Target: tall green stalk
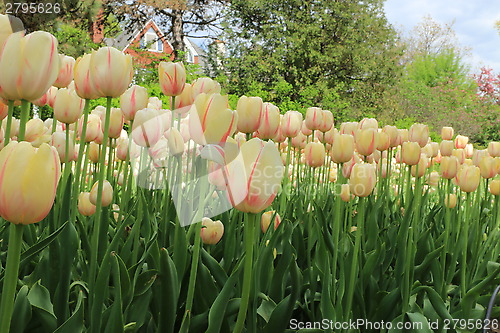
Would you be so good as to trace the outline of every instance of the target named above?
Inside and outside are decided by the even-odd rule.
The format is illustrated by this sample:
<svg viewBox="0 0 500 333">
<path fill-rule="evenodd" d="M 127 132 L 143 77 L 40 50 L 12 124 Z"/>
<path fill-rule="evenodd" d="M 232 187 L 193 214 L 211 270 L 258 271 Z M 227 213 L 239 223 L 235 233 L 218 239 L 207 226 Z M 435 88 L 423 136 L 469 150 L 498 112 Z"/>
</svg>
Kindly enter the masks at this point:
<svg viewBox="0 0 500 333">
<path fill-rule="evenodd" d="M 6 125 L 5 132 L 5 141 L 4 145 L 6 146 L 9 143 L 10 139 L 10 134 L 12 122 L 14 107 L 14 101 L 10 100 L 8 102 L 8 112 Z"/>
<path fill-rule="evenodd" d="M 23 141 L 25 138 L 26 125 L 29 117 L 30 102 L 26 101 L 27 100 L 22 100 L 21 105 L 21 112 L 19 130 L 18 137 L 18 141 Z"/>
</svg>

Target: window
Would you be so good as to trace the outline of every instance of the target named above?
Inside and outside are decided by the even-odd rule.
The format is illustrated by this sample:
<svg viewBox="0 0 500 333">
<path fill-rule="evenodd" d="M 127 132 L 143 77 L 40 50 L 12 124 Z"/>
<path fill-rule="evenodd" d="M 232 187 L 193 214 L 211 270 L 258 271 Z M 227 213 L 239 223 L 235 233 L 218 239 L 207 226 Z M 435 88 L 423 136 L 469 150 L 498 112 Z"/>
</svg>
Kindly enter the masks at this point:
<svg viewBox="0 0 500 333">
<path fill-rule="evenodd" d="M 186 53 L 186 57 L 187 59 L 185 60 L 189 63 L 194 63 L 194 58 L 192 52 L 188 50 Z"/>
<path fill-rule="evenodd" d="M 163 41 L 160 39 L 162 38 L 158 39 L 157 44 L 157 48 L 158 52 L 163 52 Z"/>
<path fill-rule="evenodd" d="M 150 28 L 144 35 L 140 42 L 141 46 L 141 48 L 145 48 L 147 47 L 149 51 L 159 52 L 163 52 L 163 42 L 154 29 Z"/>
</svg>

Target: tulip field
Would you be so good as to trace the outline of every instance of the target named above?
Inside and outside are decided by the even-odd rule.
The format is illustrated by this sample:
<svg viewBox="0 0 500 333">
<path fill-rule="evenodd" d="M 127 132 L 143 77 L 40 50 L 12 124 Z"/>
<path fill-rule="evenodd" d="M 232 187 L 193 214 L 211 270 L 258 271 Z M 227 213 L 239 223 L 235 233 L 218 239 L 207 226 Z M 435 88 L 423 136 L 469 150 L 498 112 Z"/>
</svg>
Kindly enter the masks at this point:
<svg viewBox="0 0 500 333">
<path fill-rule="evenodd" d="M 490 142 L 487 147 L 479 147 L 449 127 L 435 128 L 416 123 L 403 130 L 368 117 L 354 122 L 336 123 L 335 112 L 312 106 L 304 112 L 282 110 L 258 97 L 241 96 L 232 109 L 218 82 L 204 76 L 188 83 L 183 62 L 160 62 L 157 82 L 168 103 L 150 96 L 146 88 L 133 84 L 133 57 L 107 46 L 75 59 L 57 53 L 58 42 L 49 32 L 15 33 L 0 30 L 0 333 L 150 332 L 181 333 L 376 332 L 500 332 L 500 303 L 496 297 L 500 283 L 500 142 Z M 53 112 L 52 119 L 39 119 L 36 110 L 47 105 Z M 441 138 L 435 142 L 430 139 L 430 130 L 440 132 Z M 96 98 L 106 101 L 105 105 L 90 107 Z"/>
</svg>

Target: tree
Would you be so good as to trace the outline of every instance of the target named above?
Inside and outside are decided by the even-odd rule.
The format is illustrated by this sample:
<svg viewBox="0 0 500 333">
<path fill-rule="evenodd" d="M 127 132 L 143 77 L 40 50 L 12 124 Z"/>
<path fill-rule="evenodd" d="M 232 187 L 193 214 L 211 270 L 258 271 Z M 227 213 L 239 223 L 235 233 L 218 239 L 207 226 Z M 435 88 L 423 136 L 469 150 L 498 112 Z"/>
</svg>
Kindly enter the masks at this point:
<svg viewBox="0 0 500 333">
<path fill-rule="evenodd" d="M 401 52 L 396 46 L 396 33 L 388 23 L 383 12 L 382 1 L 376 0 L 363 1 L 291 0 L 257 0 L 253 1 L 233 0 L 228 10 L 227 18 L 224 23 L 228 52 L 226 67 L 228 75 L 227 89 L 233 94 L 244 94 L 261 91 L 265 98 L 284 107 L 294 106 L 300 108 L 316 105 L 337 110 L 337 117 L 347 117 L 346 111 L 349 106 L 351 110 L 376 112 L 378 105 L 377 100 L 387 84 L 391 83 L 398 75 L 397 61 Z M 356 112 L 350 114 L 356 117 Z"/>
</svg>

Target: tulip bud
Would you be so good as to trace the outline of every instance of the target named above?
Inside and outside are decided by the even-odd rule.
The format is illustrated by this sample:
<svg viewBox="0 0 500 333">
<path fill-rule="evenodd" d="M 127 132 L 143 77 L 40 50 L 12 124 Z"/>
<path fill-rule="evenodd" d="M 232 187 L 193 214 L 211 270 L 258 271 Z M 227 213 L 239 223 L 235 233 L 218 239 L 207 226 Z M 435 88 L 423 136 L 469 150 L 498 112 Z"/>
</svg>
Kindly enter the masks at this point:
<svg viewBox="0 0 500 333">
<path fill-rule="evenodd" d="M 444 203 L 447 208 L 452 209 L 456 207 L 457 202 L 457 198 L 455 194 L 448 194 L 445 196 Z"/>
<path fill-rule="evenodd" d="M 267 102 L 263 104 L 263 108 L 262 119 L 259 127 L 257 131 L 257 137 L 263 140 L 273 139 L 278 133 L 279 128 L 280 124 L 280 112 L 278 108 L 272 104 Z"/>
<path fill-rule="evenodd" d="M 253 97 L 241 96 L 238 101 L 236 110 L 238 114 L 238 118 L 237 127 L 238 131 L 245 133 L 252 133 L 258 130 L 261 122 L 262 117 L 263 103 L 261 97 Z"/>
<path fill-rule="evenodd" d="M 348 184 L 342 184 L 341 187 L 340 197 L 342 201 L 347 202 L 349 202 L 350 201 L 352 196 L 350 192 L 350 185 Z"/>
<path fill-rule="evenodd" d="M 119 138 L 123 129 L 124 122 L 124 118 L 123 114 L 119 108 L 111 108 L 110 113 L 109 125 L 108 132 L 108 137 L 116 139 Z M 105 124 L 105 113 L 104 113 L 102 114 L 101 115 L 101 124 Z"/>
<path fill-rule="evenodd" d="M 75 59 L 73 57 L 67 56 L 61 54 L 60 56 L 59 54 L 60 60 L 60 69 L 56 80 L 53 85 L 56 87 L 60 88 L 64 88 L 68 86 L 71 82 L 73 79 L 73 71 L 75 63 Z"/>
<path fill-rule="evenodd" d="M 470 166 L 466 165 L 462 165 L 457 174 L 457 182 L 462 191 L 467 192 L 472 192 L 476 190 L 479 184 L 480 180 L 480 169 L 473 165 Z"/>
<path fill-rule="evenodd" d="M 315 107 L 311 107 L 306 110 L 306 115 L 305 120 L 304 122 L 306 127 L 311 130 L 318 130 L 320 126 L 323 121 L 323 111 L 321 108 Z"/>
<path fill-rule="evenodd" d="M 85 54 L 77 59 L 74 66 L 74 80 L 75 90 L 78 95 L 83 99 L 95 99 L 99 97 L 99 93 L 91 75 L 90 71 L 90 67 L 92 55 L 90 54 Z"/>
<path fill-rule="evenodd" d="M 165 137 L 167 138 L 168 147 L 169 149 L 169 153 L 174 156 L 177 155 L 182 154 L 184 151 L 184 141 L 179 131 L 175 128 L 171 128 L 165 133 Z"/>
<path fill-rule="evenodd" d="M 352 158 L 347 162 L 342 165 L 342 174 L 344 178 L 349 178 L 351 174 L 353 166 L 357 163 L 361 161 L 360 160 L 358 156 L 359 155 L 353 154 Z"/>
<path fill-rule="evenodd" d="M 430 157 L 437 157 L 439 153 L 439 144 L 436 142 L 430 142 L 431 151 L 431 155 L 428 156 Z"/>
<path fill-rule="evenodd" d="M 500 179 L 494 179 L 496 180 L 492 180 L 489 185 L 489 190 L 491 194 L 496 196 L 500 195 Z"/>
<path fill-rule="evenodd" d="M 340 129 L 340 134 L 349 134 L 354 136 L 358 128 L 358 123 L 356 122 L 345 122 L 341 124 Z"/>
<path fill-rule="evenodd" d="M 309 142 L 305 147 L 305 155 L 306 163 L 311 167 L 315 168 L 323 165 L 324 163 L 326 153 L 324 145 L 320 143 L 316 142 Z"/>
<path fill-rule="evenodd" d="M 391 141 L 389 135 L 385 132 L 379 132 L 378 135 L 378 141 L 377 150 L 380 151 L 385 151 L 390 147 Z"/>
<path fill-rule="evenodd" d="M 488 144 L 488 153 L 493 157 L 499 157 L 500 155 L 500 142 L 495 142 L 493 141 Z"/>
<path fill-rule="evenodd" d="M 305 148 L 306 144 L 307 138 L 302 132 L 299 132 L 296 136 L 291 139 L 291 143 L 294 148 L 298 148 L 302 149 Z"/>
<path fill-rule="evenodd" d="M 54 108 L 54 117 L 59 121 L 63 123 L 70 124 L 75 122 L 79 119 L 82 114 L 85 102 L 79 97 L 75 91 L 71 91 L 65 88 L 58 90 L 55 97 Z"/>
<path fill-rule="evenodd" d="M 371 194 L 375 186 L 376 182 L 376 172 L 374 166 L 371 164 L 362 163 L 358 163 L 353 166 L 349 180 L 350 190 L 353 194 L 359 197 L 365 197 Z"/>
<path fill-rule="evenodd" d="M 473 155 L 474 149 L 472 144 L 467 144 L 465 148 L 464 147 L 465 158 L 471 158 Z"/>
<path fill-rule="evenodd" d="M 208 95 L 213 94 L 220 94 L 221 90 L 220 84 L 210 78 L 206 77 L 201 77 L 192 82 L 192 97 L 194 101 L 199 94 L 204 93 Z"/>
<path fill-rule="evenodd" d="M 451 140 L 453 139 L 454 131 L 452 127 L 443 127 L 441 130 L 441 136 L 442 140 Z"/>
<path fill-rule="evenodd" d="M 132 60 L 131 56 L 120 51 L 112 47 L 103 47 L 98 50 L 92 52 L 90 60 L 90 73 L 94 85 L 100 97 L 111 97 L 115 98 L 121 96 L 129 86 L 132 80 L 133 74 Z M 75 73 L 77 66 L 75 63 Z M 75 79 L 75 88 L 77 83 Z"/>
<path fill-rule="evenodd" d="M 384 158 L 377 164 L 377 170 L 382 178 L 387 178 L 388 165 L 387 160 L 388 159 Z"/>
<path fill-rule="evenodd" d="M 186 83 L 182 92 L 175 100 L 175 108 L 173 111 L 177 114 L 182 115 L 186 115 L 189 111 L 194 101 L 192 86 L 191 84 L 187 83 Z"/>
<path fill-rule="evenodd" d="M 0 55 L 0 91 L 0 97 L 9 100 L 26 100 L 31 101 L 42 97 L 53 84 L 57 78 L 59 70 L 59 59 L 57 51 L 58 42 L 54 36 L 46 32 L 36 31 L 24 37 L 20 34 L 13 34 L 8 37 L 3 47 L 3 51 Z"/>
<path fill-rule="evenodd" d="M 302 114 L 297 111 L 287 111 L 283 116 L 281 123 L 281 127 L 282 133 L 285 137 L 292 138 L 298 135 L 301 129 L 303 118 Z"/>
<path fill-rule="evenodd" d="M 366 156 L 371 155 L 375 150 L 378 144 L 378 133 L 375 129 L 371 128 L 367 128 L 365 129 L 359 129 L 355 134 L 355 140 L 356 148 L 359 154 Z"/>
<path fill-rule="evenodd" d="M 409 131 L 406 129 L 398 129 L 399 144 L 401 145 L 405 142 L 409 141 Z"/>
<path fill-rule="evenodd" d="M 402 147 L 401 154 L 402 158 L 402 162 L 410 166 L 418 164 L 419 161 L 421 156 L 421 149 L 418 143 L 416 142 L 403 142 Z"/>
<path fill-rule="evenodd" d="M 414 177 L 420 178 L 421 177 L 424 175 L 428 165 L 428 158 L 425 154 L 421 154 L 419 161 L 416 165 L 412 165 L 411 170 L 411 175 Z"/>
<path fill-rule="evenodd" d="M 440 149 L 439 147 L 442 156 L 451 156 L 453 151 L 454 144 L 453 141 L 446 140 L 442 140 L 440 144 Z"/>
<path fill-rule="evenodd" d="M 185 68 L 182 62 L 167 62 L 161 61 L 158 68 L 159 75 L 159 79 L 160 87 L 163 93 L 167 96 L 177 96 L 181 94 L 185 84 L 186 80 L 186 73 Z"/>
<path fill-rule="evenodd" d="M 89 216 L 93 215 L 96 211 L 96 207 L 90 200 L 90 193 L 88 192 L 81 192 L 78 197 L 78 210 L 81 214 L 85 216 Z"/>
<path fill-rule="evenodd" d="M 147 108 L 151 109 L 160 110 L 162 109 L 162 102 L 158 97 L 154 96 L 153 97 L 149 97 L 148 101 Z"/>
<path fill-rule="evenodd" d="M 148 93 L 146 88 L 137 85 L 133 85 L 125 91 L 123 95 L 120 98 L 120 107 L 126 120 L 134 120 L 136 112 L 143 109 L 147 107 L 148 101 Z"/>
<path fill-rule="evenodd" d="M 261 219 L 261 229 L 263 233 L 266 233 L 270 225 L 273 218 L 274 216 L 274 230 L 276 230 L 281 222 L 281 219 L 279 214 L 274 211 L 267 211 L 262 214 Z"/>
<path fill-rule="evenodd" d="M 46 144 L 42 144 L 38 149 L 32 147 L 30 143 L 12 141 L 0 151 L 0 216 L 11 223 L 18 224 L 30 224 L 38 222 L 46 217 L 53 205 L 60 176 L 60 161 L 56 149 Z"/>
<path fill-rule="evenodd" d="M 106 207 L 110 205 L 112 203 L 113 197 L 113 189 L 109 181 L 105 180 L 104 179 L 103 185 L 102 196 L 101 200 L 102 204 L 102 207 Z M 95 182 L 91 189 L 89 199 L 92 204 L 97 205 L 98 186 L 98 182 Z"/>
<path fill-rule="evenodd" d="M 484 156 L 479 163 L 480 172 L 482 177 L 486 179 L 494 178 L 493 177 L 497 175 L 496 164 L 494 158 L 489 156 Z"/>
<path fill-rule="evenodd" d="M 429 130 L 427 125 L 420 124 L 414 123 L 410 128 L 408 133 L 408 137 L 409 141 L 413 142 L 417 142 L 420 146 L 420 147 L 424 147 L 428 142 L 429 136 Z"/>
<path fill-rule="evenodd" d="M 457 173 L 460 166 L 458 159 L 454 156 L 443 156 L 441 160 L 440 168 L 441 176 L 445 179 L 451 179 L 455 177 Z"/>
<path fill-rule="evenodd" d="M 51 145 L 56 149 L 59 156 L 61 162 L 65 162 L 67 157 L 66 156 L 66 137 L 65 133 L 57 131 L 53 133 L 52 134 L 51 141 Z M 68 154 L 68 161 L 72 160 L 75 153 L 75 146 L 73 140 L 73 135 L 69 135 Z"/>
<path fill-rule="evenodd" d="M 378 130 L 378 121 L 374 118 L 364 118 L 359 122 L 358 127 L 358 129 L 366 129 L 371 128 L 375 130 Z"/>
<path fill-rule="evenodd" d="M 90 142 L 95 140 L 102 131 L 101 128 L 101 122 L 100 117 L 94 114 L 90 114 L 88 115 L 87 124 L 85 142 Z M 79 121 L 78 128 L 78 135 L 80 135 L 80 137 L 82 133 L 83 121 L 84 117 L 82 116 Z"/>
<path fill-rule="evenodd" d="M 204 244 L 213 245 L 217 244 L 223 236 L 224 230 L 224 226 L 220 220 L 214 221 L 209 218 L 205 217 L 202 220 L 202 228 L 200 233 L 200 237 L 201 237 Z"/>
<path fill-rule="evenodd" d="M 325 133 L 331 130 L 334 124 L 334 117 L 332 112 L 328 110 L 323 110 L 323 120 L 319 126 L 319 131 Z"/>
<path fill-rule="evenodd" d="M 389 137 L 390 141 L 390 147 L 392 147 L 393 148 L 398 146 L 399 144 L 399 133 L 398 129 L 395 126 L 387 125 L 382 129 L 382 132 L 386 133 Z"/>
<path fill-rule="evenodd" d="M 460 164 L 463 164 L 465 160 L 465 153 L 464 149 L 454 149 L 452 152 L 452 156 L 458 157 L 457 158 Z"/>
<path fill-rule="evenodd" d="M 469 139 L 467 136 L 457 135 L 455 139 L 455 148 L 458 149 L 463 149 L 465 148 L 467 144 Z"/>
<path fill-rule="evenodd" d="M 305 137 L 306 135 L 306 137 L 311 135 L 312 134 L 312 130 L 307 127 L 304 121 L 303 120 L 301 127 L 301 131 L 300 131 Z"/>
<path fill-rule="evenodd" d="M 143 147 L 151 147 L 155 145 L 162 136 L 166 129 L 170 126 L 169 117 L 171 117 L 171 113 L 163 112 L 153 109 L 146 108 L 138 111 L 135 116 L 132 128 L 132 138 L 137 145 Z"/>
<path fill-rule="evenodd" d="M 437 187 L 439 182 L 439 177 L 440 179 L 439 173 L 436 171 L 432 171 L 429 175 L 428 180 L 428 184 L 433 187 Z"/>
</svg>

